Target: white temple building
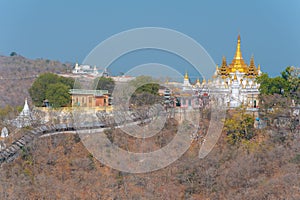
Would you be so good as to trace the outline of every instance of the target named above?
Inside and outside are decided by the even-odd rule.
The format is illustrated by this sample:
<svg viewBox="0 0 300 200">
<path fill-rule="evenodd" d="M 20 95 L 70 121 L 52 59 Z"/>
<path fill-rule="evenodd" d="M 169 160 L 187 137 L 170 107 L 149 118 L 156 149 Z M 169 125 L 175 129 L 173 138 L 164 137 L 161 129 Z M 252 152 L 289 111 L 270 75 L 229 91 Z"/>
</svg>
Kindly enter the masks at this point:
<svg viewBox="0 0 300 200">
<path fill-rule="evenodd" d="M 72 71 L 73 74 L 88 74 L 96 76 L 100 74 L 99 73 L 98 70 L 96 66 L 92 67 L 88 65 L 80 65 L 77 63 L 76 63 Z"/>
<path fill-rule="evenodd" d="M 94 67 L 92 67 L 89 65 L 79 65 L 77 62 L 73 68 L 72 73 L 72 74 L 77 75 L 85 75 L 97 77 L 101 76 L 104 77 L 110 77 L 110 73 L 108 72 L 107 68 L 101 69 L 99 67 L 97 68 L 95 64 Z"/>
<path fill-rule="evenodd" d="M 212 80 L 208 80 L 208 82 L 204 79 L 201 85 L 199 80 L 193 85 L 189 83 L 188 73 L 185 74 L 183 83 L 182 87 L 183 91 L 188 90 L 195 90 L 199 92 L 199 94 L 207 94 L 211 95 L 218 96 L 217 102 L 224 104 L 228 107 L 235 108 L 243 105 L 249 109 L 254 109 L 258 108 L 259 104 L 258 96 L 259 94 L 259 85 L 256 81 L 256 77 L 261 76 L 260 64 L 256 68 L 253 55 L 248 66 L 242 57 L 241 48 L 241 40 L 239 34 L 238 38 L 236 50 L 235 55 L 230 65 L 228 65 L 225 57 L 223 57 L 221 67 L 217 66 L 214 74 Z"/>
</svg>

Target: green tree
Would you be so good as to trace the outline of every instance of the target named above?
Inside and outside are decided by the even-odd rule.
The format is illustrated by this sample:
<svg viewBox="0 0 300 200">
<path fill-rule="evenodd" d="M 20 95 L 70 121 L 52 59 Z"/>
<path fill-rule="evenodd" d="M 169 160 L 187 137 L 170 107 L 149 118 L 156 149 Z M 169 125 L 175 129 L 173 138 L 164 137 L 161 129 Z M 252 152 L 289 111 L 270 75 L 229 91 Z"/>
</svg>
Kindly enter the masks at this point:
<svg viewBox="0 0 300 200">
<path fill-rule="evenodd" d="M 19 55 L 15 52 L 12 52 L 11 51 L 10 56 L 16 56 Z"/>
<path fill-rule="evenodd" d="M 136 93 L 138 94 L 142 93 L 146 93 L 154 95 L 158 95 L 159 85 L 156 80 L 155 80 L 148 76 L 139 76 L 130 82 L 130 84 L 136 87 L 139 87 L 136 89 Z"/>
<path fill-rule="evenodd" d="M 130 102 L 131 104 L 139 107 L 142 106 L 147 109 L 147 105 L 152 105 L 156 103 L 161 103 L 163 98 L 159 96 L 158 92 L 160 85 L 159 87 L 158 81 L 155 80 L 148 76 L 141 76 L 137 77 L 128 83 L 136 88 L 137 88 L 131 97 L 131 101 Z"/>
<path fill-rule="evenodd" d="M 66 106 L 71 103 L 71 98 L 69 92 L 70 87 L 62 83 L 54 83 L 56 84 L 52 84 L 48 85 L 47 90 L 45 95 L 49 102 L 52 107 L 59 107 Z"/>
<path fill-rule="evenodd" d="M 299 102 L 300 94 L 300 68 L 292 67 L 294 66 L 289 66 L 282 72 L 281 73 L 282 77 L 287 81 L 288 85 L 288 91 L 289 91 L 292 98 Z"/>
<path fill-rule="evenodd" d="M 288 82 L 282 77 L 276 76 L 278 77 L 272 78 L 270 78 L 267 73 L 263 73 L 262 75 L 257 78 L 257 82 L 260 84 L 260 88 L 259 89 L 261 94 L 268 94 L 266 95 L 273 94 L 288 94 Z"/>
<path fill-rule="evenodd" d="M 285 70 L 281 72 L 281 76 L 276 76 L 278 77 L 271 78 L 265 73 L 261 75 L 261 76 L 257 78 L 257 81 L 260 85 L 260 93 L 269 95 L 270 94 L 280 94 L 286 96 L 293 96 L 295 97 L 300 85 L 300 68 L 297 68 L 292 66 L 288 66 Z"/>
<path fill-rule="evenodd" d="M 74 80 L 75 79 L 69 78 L 61 77 L 55 74 L 51 73 L 43 73 L 45 74 L 41 74 L 34 82 L 29 90 L 29 93 L 31 97 L 34 104 L 34 105 L 38 106 L 42 106 L 45 99 L 47 99 L 46 95 L 49 85 L 59 83 L 61 83 L 69 88 L 73 88 Z"/>
<path fill-rule="evenodd" d="M 96 89 L 99 90 L 109 90 L 107 91 L 111 94 L 113 91 L 115 84 L 114 80 L 112 78 L 100 77 L 95 79 L 94 84 L 96 85 Z"/>
<path fill-rule="evenodd" d="M 260 89 L 260 94 L 269 94 L 269 89 L 271 86 L 271 80 L 268 75 L 269 74 L 263 73 L 261 76 L 257 77 L 257 83 L 260 84 L 259 91 Z"/>
<path fill-rule="evenodd" d="M 73 88 L 75 80 L 73 78 L 69 78 L 58 76 L 58 82 L 59 82 L 69 87 L 69 88 Z"/>
</svg>

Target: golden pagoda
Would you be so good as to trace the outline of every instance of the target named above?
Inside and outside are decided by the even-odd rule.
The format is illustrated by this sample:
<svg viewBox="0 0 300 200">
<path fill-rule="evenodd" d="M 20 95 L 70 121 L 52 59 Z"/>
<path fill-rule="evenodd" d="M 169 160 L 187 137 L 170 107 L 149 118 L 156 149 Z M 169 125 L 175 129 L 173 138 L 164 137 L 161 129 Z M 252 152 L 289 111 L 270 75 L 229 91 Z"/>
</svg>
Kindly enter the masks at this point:
<svg viewBox="0 0 300 200">
<path fill-rule="evenodd" d="M 244 73 L 247 71 L 247 65 L 242 57 L 241 46 L 241 39 L 239 34 L 238 36 L 238 40 L 237 44 L 236 51 L 235 55 L 230 65 L 229 66 L 229 73 L 233 73 L 237 71 Z"/>
<path fill-rule="evenodd" d="M 219 68 L 219 73 L 224 80 L 228 75 L 228 69 L 226 60 L 225 56 L 223 56 L 222 61 L 222 65 L 220 69 Z"/>
<path fill-rule="evenodd" d="M 253 55 L 251 58 L 249 66 L 245 61 L 242 56 L 241 47 L 241 38 L 238 34 L 236 49 L 233 59 L 229 65 L 227 62 L 225 56 L 223 56 L 221 65 L 217 66 L 212 78 L 207 80 L 203 79 L 200 87 L 200 82 L 198 78 L 196 82 L 192 87 L 190 87 L 189 78 L 187 72 L 185 73 L 183 85 L 183 90 L 198 90 L 199 94 L 206 95 L 210 94 L 215 95 L 219 98 L 218 103 L 229 107 L 234 108 L 238 107 L 242 105 L 248 108 L 255 109 L 259 106 L 259 101 L 258 97 L 259 93 L 259 85 L 256 81 L 256 77 L 261 76 L 260 65 L 256 68 Z"/>
<path fill-rule="evenodd" d="M 221 67 L 217 68 L 216 73 L 218 75 L 223 79 L 226 79 L 231 76 L 229 75 L 238 72 L 246 77 L 250 78 L 254 78 L 258 76 L 260 73 L 260 67 L 259 65 L 257 69 L 254 63 L 254 57 L 252 56 L 250 61 L 250 65 L 248 66 L 242 57 L 241 46 L 241 38 L 239 34 L 238 37 L 238 38 L 236 50 L 234 57 L 231 63 L 232 64 L 227 65 L 226 59 L 224 55 L 222 59 L 222 63 Z M 212 77 L 215 78 L 217 77 Z"/>
<path fill-rule="evenodd" d="M 250 62 L 250 64 L 247 70 L 246 75 L 247 76 L 250 78 L 254 78 L 255 77 L 258 75 L 258 71 L 255 66 L 254 62 L 254 58 L 252 55 Z"/>
</svg>

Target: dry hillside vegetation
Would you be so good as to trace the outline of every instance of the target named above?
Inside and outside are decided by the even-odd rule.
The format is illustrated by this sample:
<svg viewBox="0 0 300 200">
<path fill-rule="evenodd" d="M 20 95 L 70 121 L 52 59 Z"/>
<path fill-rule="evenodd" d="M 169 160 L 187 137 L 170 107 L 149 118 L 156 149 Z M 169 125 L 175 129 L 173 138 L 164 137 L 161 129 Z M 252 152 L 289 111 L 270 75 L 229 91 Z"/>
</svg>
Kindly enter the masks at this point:
<svg viewBox="0 0 300 200">
<path fill-rule="evenodd" d="M 2 164 L 0 175 L 1 179 L 0 186 L 0 199 L 7 199 L 121 199 L 219 199 L 300 199 L 300 138 L 298 132 L 287 132 L 280 134 L 275 130 L 258 131 L 257 135 L 249 142 L 243 142 L 238 145 L 231 145 L 225 141 L 226 136 L 224 132 L 213 150 L 207 157 L 202 160 L 198 159 L 198 153 L 201 143 L 194 142 L 186 153 L 178 160 L 166 168 L 153 172 L 141 174 L 130 174 L 114 170 L 102 164 L 93 157 L 82 144 L 78 135 L 70 134 L 64 134 L 37 139 L 29 146 L 21 151 L 20 156 L 14 162 Z M 177 123 L 173 120 L 169 120 L 162 132 L 144 141 L 138 141 L 117 129 L 106 132 L 108 138 L 121 147 L 135 152 L 155 150 L 169 143 L 177 129 Z"/>
<path fill-rule="evenodd" d="M 39 74 L 47 72 L 60 73 L 67 72 L 72 68 L 70 63 L 65 64 L 58 61 L 54 61 L 41 59 L 31 60 L 18 55 L 13 56 L 0 56 L 0 95 L 1 93 L 0 102 L 0 107 L 4 107 L 5 105 L 18 106 L 23 105 L 25 97 L 30 100 L 28 90 L 35 79 Z"/>
</svg>

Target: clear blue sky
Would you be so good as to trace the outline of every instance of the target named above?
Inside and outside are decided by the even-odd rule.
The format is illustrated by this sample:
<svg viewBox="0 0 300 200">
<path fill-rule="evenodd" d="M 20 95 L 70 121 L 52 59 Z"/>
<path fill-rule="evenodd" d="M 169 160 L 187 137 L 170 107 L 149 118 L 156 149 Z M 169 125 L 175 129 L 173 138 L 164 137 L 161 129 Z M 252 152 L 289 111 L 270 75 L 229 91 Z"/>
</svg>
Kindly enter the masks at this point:
<svg viewBox="0 0 300 200">
<path fill-rule="evenodd" d="M 252 54 L 254 55 L 256 64 L 261 64 L 262 70 L 273 76 L 277 75 L 288 65 L 300 66 L 300 0 L 264 0 L 245 1 L 231 0 L 221 1 L 211 0 L 195 1 L 158 0 L 96 1 L 54 0 L 50 1 L 29 0 L 25 1 L 19 0 L 0 0 L 0 54 L 7 55 L 14 51 L 28 58 L 45 58 L 63 61 L 81 62 L 90 51 L 99 43 L 114 34 L 133 28 L 149 26 L 170 28 L 181 32 L 193 38 L 207 50 L 216 63 L 220 64 L 223 54 L 229 63 L 233 58 L 236 44 L 237 34 L 241 33 L 242 43 L 242 54 L 248 64 Z"/>
</svg>

